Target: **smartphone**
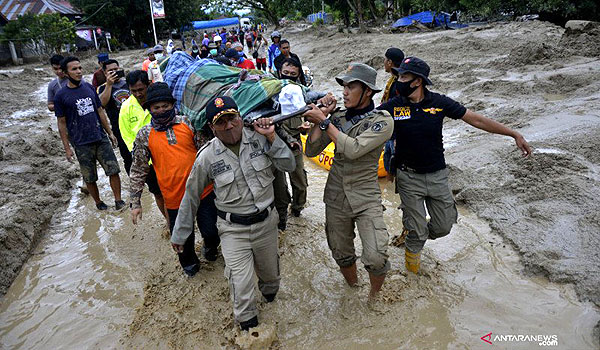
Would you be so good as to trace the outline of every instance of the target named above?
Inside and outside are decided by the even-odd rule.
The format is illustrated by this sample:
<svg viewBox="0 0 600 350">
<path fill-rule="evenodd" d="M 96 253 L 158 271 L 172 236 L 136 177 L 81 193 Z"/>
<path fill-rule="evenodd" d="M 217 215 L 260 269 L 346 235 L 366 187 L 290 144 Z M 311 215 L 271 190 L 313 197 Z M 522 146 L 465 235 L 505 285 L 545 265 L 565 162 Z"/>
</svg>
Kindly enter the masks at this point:
<svg viewBox="0 0 600 350">
<path fill-rule="evenodd" d="M 124 70 L 117 70 L 116 72 L 116 76 L 120 78 L 124 78 L 125 77 L 125 73 Z"/>
</svg>

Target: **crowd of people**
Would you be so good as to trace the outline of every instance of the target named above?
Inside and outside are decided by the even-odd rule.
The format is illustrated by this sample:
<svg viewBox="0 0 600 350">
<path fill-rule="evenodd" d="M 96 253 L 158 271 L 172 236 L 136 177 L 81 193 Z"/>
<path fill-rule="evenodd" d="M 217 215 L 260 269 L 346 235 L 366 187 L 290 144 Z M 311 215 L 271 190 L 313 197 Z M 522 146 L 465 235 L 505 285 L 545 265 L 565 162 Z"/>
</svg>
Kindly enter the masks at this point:
<svg viewBox="0 0 600 350">
<path fill-rule="evenodd" d="M 369 275 L 371 287 L 369 297 L 374 298 L 381 289 L 390 266 L 387 251 L 389 236 L 386 226 L 377 175 L 379 160 L 383 149 L 386 169 L 400 196 L 404 230 L 400 239 L 405 245 L 405 267 L 416 275 L 420 268 L 420 255 L 426 241 L 447 236 L 457 219 L 457 210 L 449 186 L 442 139 L 442 122 L 445 117 L 459 119 L 481 130 L 512 137 L 525 157 L 532 153 L 522 134 L 475 112 L 446 96 L 431 91 L 430 67 L 418 57 L 406 57 L 398 47 L 385 51 L 384 68 L 390 75 L 384 89 L 378 88 L 376 68 L 360 63 L 353 63 L 335 79 L 342 89 L 343 109 L 330 91 L 305 113 L 275 126 L 270 118 L 261 118 L 245 128 L 236 102 L 229 96 L 218 96 L 206 104 L 207 125 L 197 130 L 188 117 L 179 113 L 170 87 L 163 82 L 159 64 L 165 55 L 164 47 L 157 45 L 149 50 L 141 69 L 125 74 L 117 61 L 104 55 L 97 56 L 101 67 L 94 74 L 93 86 L 83 80 L 83 67 L 76 57 L 52 56 L 50 63 L 57 77 L 48 86 L 48 108 L 55 113 L 62 142 L 69 162 L 76 155 L 84 181 L 99 211 L 109 208 L 98 196 L 96 161 L 109 177 L 117 211 L 126 206 L 121 198 L 120 167 L 113 149 L 118 148 L 130 182 L 130 213 L 133 224 L 140 224 L 142 217 L 141 197 L 146 184 L 169 228 L 172 244 L 185 274 L 191 277 L 198 273 L 201 264 L 194 249 L 196 224 L 203 239 L 202 256 L 210 262 L 219 257 L 219 245 L 225 262 L 225 275 L 229 282 L 235 320 L 243 331 L 259 324 L 253 275 L 258 279 L 258 288 L 266 302 L 274 301 L 280 285 L 278 230 L 286 231 L 288 214 L 299 217 L 306 203 L 308 183 L 302 156 L 315 157 L 330 143 L 335 143 L 335 159 L 329 173 L 323 196 L 326 207 L 325 236 L 333 258 L 350 287 L 358 285 L 357 258 L 354 243 L 356 227 L 363 246 L 360 258 Z M 243 41 L 250 50 L 257 66 L 281 78 L 305 85 L 300 58 L 291 52 L 289 40 L 282 40 L 278 31 L 271 34 L 271 46 L 261 34 L 240 36 L 235 41 L 226 35 L 204 36 L 200 51 L 192 45 L 190 56 L 211 59 L 223 64 L 254 70 L 255 64 L 244 55 Z M 377 107 L 373 96 L 383 90 L 382 102 Z M 306 150 L 302 146 L 300 136 L 307 133 Z M 288 192 L 288 176 L 293 193 Z"/>
</svg>

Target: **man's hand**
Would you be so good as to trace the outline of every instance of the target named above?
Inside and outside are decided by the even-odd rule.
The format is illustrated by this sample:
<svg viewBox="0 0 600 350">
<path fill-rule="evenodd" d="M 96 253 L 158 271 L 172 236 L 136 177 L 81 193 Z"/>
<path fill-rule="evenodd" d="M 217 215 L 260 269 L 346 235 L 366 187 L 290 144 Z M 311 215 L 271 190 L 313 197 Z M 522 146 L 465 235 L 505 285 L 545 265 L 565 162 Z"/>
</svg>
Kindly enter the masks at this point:
<svg viewBox="0 0 600 350">
<path fill-rule="evenodd" d="M 328 115 L 336 108 L 337 102 L 336 98 L 334 97 L 332 93 L 328 93 L 327 95 L 317 101 L 317 104 L 323 104 L 321 105 L 325 106 L 320 108 L 324 115 L 326 116 Z"/>
<path fill-rule="evenodd" d="M 141 207 L 139 208 L 131 209 L 130 215 L 131 214 L 132 223 L 135 225 L 137 225 L 139 219 L 140 222 L 142 219 L 142 209 Z"/>
<path fill-rule="evenodd" d="M 175 252 L 178 253 L 183 253 L 184 249 L 184 247 L 183 245 L 179 245 L 174 243 L 172 243 L 172 247 Z"/>
<path fill-rule="evenodd" d="M 309 131 L 311 127 L 311 126 L 310 122 L 306 121 L 304 121 L 297 129 L 303 134 Z"/>
<path fill-rule="evenodd" d="M 291 150 L 301 150 L 301 146 L 300 142 L 292 142 L 290 145 Z"/>
<path fill-rule="evenodd" d="M 111 86 L 115 83 L 116 83 L 119 78 L 118 77 L 115 71 L 109 71 L 106 77 L 106 82 L 107 86 Z"/>
<path fill-rule="evenodd" d="M 521 150 L 524 157 L 528 157 L 532 154 L 532 150 L 528 143 L 527 142 L 521 134 L 517 133 L 516 137 L 515 135 L 515 140 L 517 147 Z"/>
<path fill-rule="evenodd" d="M 321 109 L 320 109 L 313 104 L 312 104 L 308 106 L 312 109 L 303 114 L 303 117 L 308 121 L 315 124 L 319 124 L 322 121 L 326 119 L 326 116 Z"/>
<path fill-rule="evenodd" d="M 73 163 L 75 161 L 73 160 L 74 154 L 71 148 L 69 147 L 65 148 L 66 158 L 69 162 Z"/>
<path fill-rule="evenodd" d="M 118 141 L 116 137 L 111 133 L 112 134 L 108 135 L 110 140 L 114 150 L 115 149 L 116 149 L 118 145 Z"/>
<path fill-rule="evenodd" d="M 269 140 L 271 136 L 274 136 L 275 130 L 275 126 L 271 124 L 272 122 L 272 118 L 260 118 L 253 122 L 254 129 L 256 132 L 267 137 Z"/>
</svg>

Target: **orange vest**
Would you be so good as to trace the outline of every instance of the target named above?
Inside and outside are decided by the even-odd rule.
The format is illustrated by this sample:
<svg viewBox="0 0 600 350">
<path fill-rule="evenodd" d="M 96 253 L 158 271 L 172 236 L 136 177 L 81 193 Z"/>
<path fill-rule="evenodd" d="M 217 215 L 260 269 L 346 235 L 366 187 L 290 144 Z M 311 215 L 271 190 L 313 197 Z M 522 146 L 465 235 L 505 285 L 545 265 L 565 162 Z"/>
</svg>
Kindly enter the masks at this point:
<svg viewBox="0 0 600 350">
<path fill-rule="evenodd" d="M 152 127 L 149 137 L 148 145 L 159 185 L 167 208 L 170 209 L 178 209 L 181 201 L 185 192 L 186 182 L 194 163 L 197 150 L 194 141 L 194 134 L 187 125 L 181 123 L 171 126 L 176 136 L 177 144 L 169 145 L 166 135 L 166 131 L 157 131 Z M 203 198 L 212 190 L 212 184 L 205 188 L 201 198 Z"/>
</svg>

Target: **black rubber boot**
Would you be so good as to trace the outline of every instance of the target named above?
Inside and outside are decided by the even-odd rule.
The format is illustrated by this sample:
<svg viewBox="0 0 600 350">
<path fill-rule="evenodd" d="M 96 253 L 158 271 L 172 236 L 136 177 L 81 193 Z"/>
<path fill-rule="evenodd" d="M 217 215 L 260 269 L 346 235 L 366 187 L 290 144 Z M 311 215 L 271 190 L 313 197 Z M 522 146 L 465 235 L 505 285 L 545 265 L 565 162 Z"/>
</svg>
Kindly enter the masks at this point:
<svg viewBox="0 0 600 350">
<path fill-rule="evenodd" d="M 263 296 L 265 299 L 267 303 L 273 302 L 276 296 L 276 293 L 272 294 L 263 294 Z"/>
<path fill-rule="evenodd" d="M 218 248 L 216 247 L 211 247 L 203 246 L 202 249 L 202 253 L 205 259 L 209 261 L 214 261 L 217 259 L 218 253 Z"/>
</svg>

